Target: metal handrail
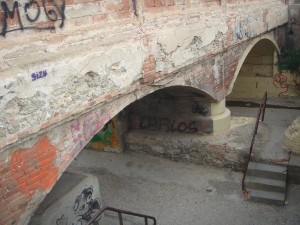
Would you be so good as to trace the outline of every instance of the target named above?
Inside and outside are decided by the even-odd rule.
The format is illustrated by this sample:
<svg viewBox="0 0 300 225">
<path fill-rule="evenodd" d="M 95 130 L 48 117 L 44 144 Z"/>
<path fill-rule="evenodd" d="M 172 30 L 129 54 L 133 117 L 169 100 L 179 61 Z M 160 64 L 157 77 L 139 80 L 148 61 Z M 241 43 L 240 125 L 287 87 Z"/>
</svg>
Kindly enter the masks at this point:
<svg viewBox="0 0 300 225">
<path fill-rule="evenodd" d="M 148 219 L 153 220 L 153 225 L 156 225 L 156 218 L 148 215 L 132 212 L 124 210 L 118 209 L 112 207 L 106 206 L 107 207 L 103 207 L 98 213 L 97 212 L 94 216 L 86 225 L 92 225 L 101 215 L 104 211 L 110 211 L 117 212 L 118 214 L 119 224 L 122 225 L 123 225 L 123 221 L 122 214 L 125 214 L 133 216 L 140 217 L 144 218 L 145 225 L 148 225 Z"/>
<path fill-rule="evenodd" d="M 260 117 L 262 114 L 262 118 L 261 121 L 264 121 L 265 113 L 266 104 L 267 100 L 267 93 L 266 91 L 261 101 L 259 109 L 257 114 L 255 127 L 252 138 L 250 149 L 246 165 L 243 176 L 242 185 L 242 190 L 244 193 L 248 193 L 247 192 L 245 189 L 245 185 L 244 185 L 246 173 L 248 168 L 251 157 L 251 156 L 253 149 L 255 138 L 257 133 L 258 127 L 260 121 Z"/>
</svg>

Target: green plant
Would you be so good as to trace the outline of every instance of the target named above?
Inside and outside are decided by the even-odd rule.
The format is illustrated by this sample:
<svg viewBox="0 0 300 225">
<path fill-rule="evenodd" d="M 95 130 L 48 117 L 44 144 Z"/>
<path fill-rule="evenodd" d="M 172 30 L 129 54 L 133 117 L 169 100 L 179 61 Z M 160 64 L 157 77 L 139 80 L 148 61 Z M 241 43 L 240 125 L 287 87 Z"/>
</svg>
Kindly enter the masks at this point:
<svg viewBox="0 0 300 225">
<path fill-rule="evenodd" d="M 281 73 L 282 70 L 286 70 L 293 74 L 300 76 L 300 47 L 292 51 L 287 51 L 279 55 L 278 64 L 278 68 Z"/>
</svg>

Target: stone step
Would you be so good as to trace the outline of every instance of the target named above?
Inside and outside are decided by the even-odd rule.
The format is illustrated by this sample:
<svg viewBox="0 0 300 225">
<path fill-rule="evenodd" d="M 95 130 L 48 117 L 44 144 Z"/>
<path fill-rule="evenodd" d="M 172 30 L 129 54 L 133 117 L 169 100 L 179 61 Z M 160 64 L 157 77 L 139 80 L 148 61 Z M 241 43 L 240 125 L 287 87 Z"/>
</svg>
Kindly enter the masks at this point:
<svg viewBox="0 0 300 225">
<path fill-rule="evenodd" d="M 254 162 L 250 162 L 248 166 L 248 170 L 247 171 L 246 176 L 253 176 L 267 178 L 285 181 L 286 180 L 287 172 L 287 168 L 286 166 L 282 166 L 266 164 Z"/>
<path fill-rule="evenodd" d="M 279 205 L 284 205 L 285 203 L 285 193 L 273 192 L 261 190 L 253 189 L 247 189 L 248 193 L 249 191 L 249 199 L 253 201 L 260 202 L 269 203 Z"/>
<path fill-rule="evenodd" d="M 285 179 L 281 180 L 267 178 L 254 176 L 249 176 L 247 175 L 245 179 L 245 186 L 247 191 L 249 189 L 247 188 L 257 189 L 267 191 L 278 192 L 285 193 L 286 189 L 286 181 Z"/>
</svg>

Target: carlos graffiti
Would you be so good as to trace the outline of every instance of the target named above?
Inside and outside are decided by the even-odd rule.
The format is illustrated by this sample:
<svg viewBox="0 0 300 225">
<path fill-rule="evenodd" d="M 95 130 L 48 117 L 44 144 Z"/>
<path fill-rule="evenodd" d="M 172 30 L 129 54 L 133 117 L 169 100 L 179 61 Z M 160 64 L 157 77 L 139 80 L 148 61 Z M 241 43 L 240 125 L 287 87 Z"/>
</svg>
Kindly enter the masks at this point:
<svg viewBox="0 0 300 225">
<path fill-rule="evenodd" d="M 14 1 L 14 2 L 11 8 L 7 5 L 6 0 L 1 2 L 2 11 L 5 12 L 1 14 L 0 18 L 2 22 L 1 36 L 5 36 L 9 32 L 20 30 L 22 31 L 27 29 L 46 30 L 55 30 L 55 25 L 46 25 L 42 27 L 38 25 L 34 25 L 34 22 L 37 22 L 41 16 L 42 10 L 47 20 L 53 22 L 60 21 L 59 27 L 61 28 L 64 26 L 65 16 L 65 0 L 56 1 L 54 0 L 42 0 L 42 8 L 37 0 L 30 0 L 29 2 L 25 3 L 23 9 L 18 8 L 22 5 L 18 1 Z M 16 19 L 18 23 L 18 27 L 11 29 L 8 28 L 9 21 L 15 20 Z M 29 23 L 29 26 L 24 26 L 23 24 L 24 22 Z M 27 19 L 25 22 L 23 18 Z M 22 16 L 23 13 L 26 16 Z"/>
<path fill-rule="evenodd" d="M 160 130 L 165 130 L 168 132 L 175 132 L 196 133 L 198 130 L 197 126 L 196 128 L 197 123 L 196 121 L 184 122 L 179 122 L 175 120 L 170 119 L 167 117 L 149 116 L 145 116 L 141 118 L 140 123 L 140 127 L 141 129 Z"/>
<path fill-rule="evenodd" d="M 98 199 L 93 199 L 92 196 L 93 192 L 93 188 L 91 187 L 87 187 L 89 188 L 86 188 L 76 197 L 75 202 L 73 207 L 73 211 L 76 217 L 76 221 L 68 224 L 68 218 L 64 215 L 63 215 L 59 218 L 56 221 L 56 225 L 84 225 L 88 223 L 100 210 L 100 200 Z M 98 220 L 93 222 L 92 224 L 94 225 L 98 225 L 99 223 L 100 217 Z"/>
</svg>

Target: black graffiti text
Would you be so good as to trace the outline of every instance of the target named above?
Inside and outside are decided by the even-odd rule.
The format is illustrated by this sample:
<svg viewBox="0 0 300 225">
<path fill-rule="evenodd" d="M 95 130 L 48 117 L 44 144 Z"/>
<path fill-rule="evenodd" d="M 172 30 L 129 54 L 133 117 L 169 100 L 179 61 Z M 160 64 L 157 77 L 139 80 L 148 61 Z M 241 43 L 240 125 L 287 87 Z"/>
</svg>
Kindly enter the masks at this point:
<svg viewBox="0 0 300 225">
<path fill-rule="evenodd" d="M 42 0 L 42 6 L 35 0 L 31 0 L 25 4 L 22 10 L 19 8 L 21 7 L 18 1 L 14 1 L 11 10 L 5 0 L 1 2 L 2 11 L 4 12 L 1 19 L 2 27 L 0 35 L 5 36 L 9 32 L 20 30 L 22 31 L 26 29 L 47 30 L 55 30 L 55 26 L 50 25 L 41 27 L 37 25 L 35 27 L 34 22 L 38 21 L 38 20 L 43 12 L 46 16 L 47 20 L 53 22 L 61 20 L 59 26 L 61 29 L 64 25 L 65 17 L 65 0 L 60 0 L 58 5 L 56 0 Z M 18 27 L 9 30 L 8 20 L 12 20 L 17 18 Z M 27 26 L 23 26 L 24 19 L 21 18 L 21 13 L 25 13 L 26 21 L 33 25 Z M 29 14 L 29 9 L 32 13 L 32 15 Z"/>
<path fill-rule="evenodd" d="M 204 116 L 210 115 L 209 114 L 209 108 L 203 106 L 198 104 L 199 103 L 192 103 L 191 106 L 191 110 L 193 114 L 200 114 Z"/>
<path fill-rule="evenodd" d="M 142 129 L 157 130 L 164 130 L 168 132 L 172 132 L 191 133 L 196 133 L 198 130 L 196 121 L 190 121 L 188 122 L 184 121 L 180 121 L 180 122 L 173 119 L 167 118 L 169 117 L 149 116 L 145 116 L 141 118 L 140 123 L 140 128 Z"/>
</svg>

